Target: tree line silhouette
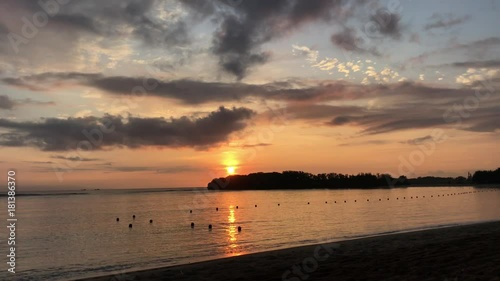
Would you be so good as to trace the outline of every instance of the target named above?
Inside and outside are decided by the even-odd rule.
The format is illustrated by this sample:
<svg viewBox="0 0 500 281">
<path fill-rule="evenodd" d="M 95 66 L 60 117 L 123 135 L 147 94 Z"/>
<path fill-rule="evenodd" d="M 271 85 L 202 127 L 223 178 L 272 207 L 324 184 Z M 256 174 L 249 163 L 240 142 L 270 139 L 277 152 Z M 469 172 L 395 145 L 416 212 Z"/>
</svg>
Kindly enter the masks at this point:
<svg viewBox="0 0 500 281">
<path fill-rule="evenodd" d="M 262 172 L 245 175 L 233 175 L 225 177 L 213 179 L 206 187 L 210 190 L 262 190 L 285 189 L 364 189 L 383 188 L 430 185 L 458 185 L 481 184 L 491 184 L 500 183 L 500 168 L 494 171 L 476 171 L 473 176 L 470 173 L 467 178 L 463 177 L 421 177 L 410 179 L 402 175 L 398 178 L 394 178 L 388 174 L 382 174 L 360 173 L 355 175 L 332 173 L 326 173 L 314 174 L 301 171 L 296 171 L 272 172 L 266 173 Z"/>
</svg>

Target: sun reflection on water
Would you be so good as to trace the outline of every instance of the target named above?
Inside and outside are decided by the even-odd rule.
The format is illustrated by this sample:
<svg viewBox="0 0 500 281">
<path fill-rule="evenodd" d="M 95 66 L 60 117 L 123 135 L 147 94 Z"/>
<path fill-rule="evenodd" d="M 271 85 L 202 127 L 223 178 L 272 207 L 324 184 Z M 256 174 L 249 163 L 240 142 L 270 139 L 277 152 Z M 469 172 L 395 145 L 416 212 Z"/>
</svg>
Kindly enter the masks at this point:
<svg viewBox="0 0 500 281">
<path fill-rule="evenodd" d="M 232 256 L 238 256 L 243 254 L 237 242 L 238 231 L 237 230 L 235 211 L 235 208 L 232 204 L 229 208 L 228 222 L 229 224 L 227 232 L 228 232 L 228 240 L 227 255 Z"/>
</svg>

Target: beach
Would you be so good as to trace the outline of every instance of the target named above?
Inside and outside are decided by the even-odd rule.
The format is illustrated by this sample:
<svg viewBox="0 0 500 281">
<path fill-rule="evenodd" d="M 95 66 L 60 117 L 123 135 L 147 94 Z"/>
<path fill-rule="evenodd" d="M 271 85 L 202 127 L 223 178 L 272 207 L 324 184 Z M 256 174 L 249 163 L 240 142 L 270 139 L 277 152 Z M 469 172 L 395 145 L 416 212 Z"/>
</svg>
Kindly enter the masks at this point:
<svg viewBox="0 0 500 281">
<path fill-rule="evenodd" d="M 284 249 L 190 264 L 99 277 L 79 280 L 94 281 L 125 280 L 202 280 L 206 281 L 217 280 L 326 280 L 484 280 L 500 280 L 500 221 L 474 224 L 386 235 Z"/>
</svg>

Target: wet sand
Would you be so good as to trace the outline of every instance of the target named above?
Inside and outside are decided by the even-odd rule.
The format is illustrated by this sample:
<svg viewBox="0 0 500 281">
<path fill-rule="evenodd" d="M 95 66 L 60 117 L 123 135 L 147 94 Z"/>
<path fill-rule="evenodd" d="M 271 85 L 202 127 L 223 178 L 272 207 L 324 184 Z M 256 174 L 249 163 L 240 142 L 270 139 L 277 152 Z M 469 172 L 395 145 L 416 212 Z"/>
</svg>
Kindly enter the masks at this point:
<svg viewBox="0 0 500 281">
<path fill-rule="evenodd" d="M 247 280 L 288 280 L 292 281 L 309 280 L 323 280 L 327 281 L 346 280 L 421 280 L 477 280 L 500 281 L 500 222 L 491 222 L 478 224 L 387 235 L 317 245 L 305 246 L 190 264 L 86 279 L 81 279 L 88 281 L 167 280 L 200 280 L 204 281 Z"/>
</svg>

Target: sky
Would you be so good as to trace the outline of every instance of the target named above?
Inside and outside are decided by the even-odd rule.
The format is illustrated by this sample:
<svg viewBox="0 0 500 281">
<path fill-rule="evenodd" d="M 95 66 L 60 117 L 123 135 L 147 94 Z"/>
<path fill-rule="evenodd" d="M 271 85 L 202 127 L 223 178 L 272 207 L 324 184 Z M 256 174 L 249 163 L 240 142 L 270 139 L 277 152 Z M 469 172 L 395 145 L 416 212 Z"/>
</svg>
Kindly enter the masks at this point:
<svg viewBox="0 0 500 281">
<path fill-rule="evenodd" d="M 402 1 L 196 0 L 136 0 L 86 1 L 52 0 L 41 1 L 7 0 L 0 3 L 0 171 L 17 170 L 18 185 L 31 189 L 202 187 L 215 177 L 256 172 L 299 170 L 315 173 L 388 173 L 394 176 L 466 176 L 469 171 L 499 168 L 500 100 L 497 89 L 500 85 L 500 1 Z"/>
</svg>

